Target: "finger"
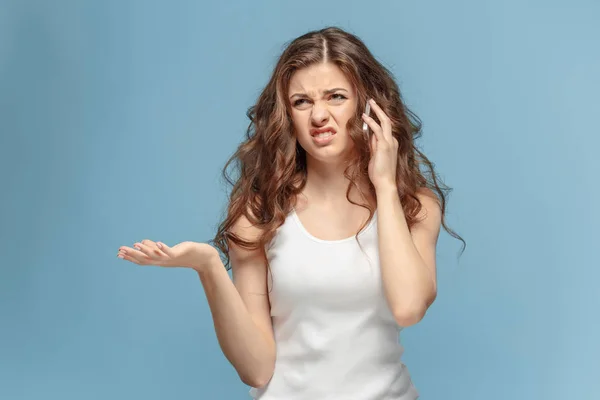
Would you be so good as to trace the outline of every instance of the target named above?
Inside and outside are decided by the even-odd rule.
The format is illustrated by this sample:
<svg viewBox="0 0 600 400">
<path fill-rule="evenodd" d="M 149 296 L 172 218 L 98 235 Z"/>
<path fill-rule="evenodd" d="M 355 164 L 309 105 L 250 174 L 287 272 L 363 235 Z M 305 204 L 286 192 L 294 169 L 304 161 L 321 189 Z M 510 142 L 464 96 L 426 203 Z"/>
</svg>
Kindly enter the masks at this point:
<svg viewBox="0 0 600 400">
<path fill-rule="evenodd" d="M 143 261 L 150 258 L 149 257 L 143 250 L 142 252 L 142 246 L 141 248 L 140 243 L 135 243 L 133 248 L 125 246 L 121 246 L 119 250 L 120 251 L 138 260 L 139 261 Z"/>
<path fill-rule="evenodd" d="M 130 256 L 122 251 L 119 251 L 117 257 L 124 260 L 137 263 L 137 261 L 133 261 Z"/>
<path fill-rule="evenodd" d="M 152 241 L 152 244 L 148 244 L 149 241 L 144 241 L 141 243 L 138 243 L 134 244 L 134 248 L 142 252 L 151 258 L 162 257 L 166 256 L 165 252 L 164 254 Z"/>
<path fill-rule="evenodd" d="M 158 249 L 156 242 L 153 241 L 148 239 L 145 239 L 140 242 L 140 243 L 147 246 L 152 249 Z"/>
<path fill-rule="evenodd" d="M 362 116 L 363 119 L 368 125 L 371 129 L 374 135 L 375 136 L 376 136 L 378 140 L 384 140 L 381 126 L 372 118 L 363 113 Z"/>
<path fill-rule="evenodd" d="M 164 266 L 169 266 L 169 261 L 166 257 L 160 259 L 156 258 L 152 258 L 140 251 L 132 249 L 126 247 L 122 247 L 119 251 L 118 256 L 120 258 L 134 263 L 138 265 L 147 266 L 147 265 Z"/>
<path fill-rule="evenodd" d="M 142 251 L 140 250 L 135 249 L 131 249 L 127 251 L 127 255 L 143 265 L 154 262 L 153 257 L 151 257 Z"/>
<path fill-rule="evenodd" d="M 133 262 L 134 263 L 138 265 L 147 265 L 148 261 L 150 261 L 147 256 L 146 256 L 142 253 L 135 250 L 129 249 L 131 250 L 120 250 L 119 253 L 118 257 L 119 257 L 127 261 Z M 133 252 L 136 252 L 140 254 L 136 254 Z"/>
<path fill-rule="evenodd" d="M 372 135 L 370 139 L 371 153 L 373 154 L 376 152 L 377 148 L 377 139 L 375 135 Z"/>
<path fill-rule="evenodd" d="M 391 129 L 391 121 L 390 119 L 376 102 L 371 98 L 369 101 L 373 110 L 377 116 L 381 124 L 382 132 L 383 130 L 383 135 L 387 141 L 391 143 L 392 136 Z"/>
<path fill-rule="evenodd" d="M 157 247 L 168 256 L 171 257 L 173 256 L 172 249 L 168 246 L 162 242 L 157 242 Z"/>
</svg>

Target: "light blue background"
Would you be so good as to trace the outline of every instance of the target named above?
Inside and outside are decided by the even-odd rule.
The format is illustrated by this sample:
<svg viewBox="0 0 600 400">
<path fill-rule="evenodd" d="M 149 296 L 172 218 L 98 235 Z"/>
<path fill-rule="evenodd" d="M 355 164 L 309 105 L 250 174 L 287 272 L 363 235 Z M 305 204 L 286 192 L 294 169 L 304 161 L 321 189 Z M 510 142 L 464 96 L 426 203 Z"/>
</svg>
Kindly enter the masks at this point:
<svg viewBox="0 0 600 400">
<path fill-rule="evenodd" d="M 0 1 L 0 165 L 2 169 L 0 311 L 0 399 L 245 399 L 248 392 L 220 351 L 200 281 L 191 270 L 140 267 L 116 258 L 117 248 L 147 238 L 173 244 L 185 240 L 204 241 L 212 237 L 225 205 L 225 187 L 219 177 L 221 167 L 240 141 L 247 126 L 246 111 L 261 90 L 285 42 L 309 30 L 336 24 L 360 36 L 397 78 L 406 100 L 424 122 L 423 147 L 451 188 L 448 221 L 468 242 L 466 253 L 457 260 L 460 243 L 442 232 L 438 260 L 439 295 L 423 322 L 404 331 L 405 359 L 422 399 L 600 399 L 598 373 L 600 352 L 598 232 L 600 193 L 599 184 L 600 3 L 593 1 L 374 1 L 229 2 L 173 1 L 4 1 Z"/>
</svg>

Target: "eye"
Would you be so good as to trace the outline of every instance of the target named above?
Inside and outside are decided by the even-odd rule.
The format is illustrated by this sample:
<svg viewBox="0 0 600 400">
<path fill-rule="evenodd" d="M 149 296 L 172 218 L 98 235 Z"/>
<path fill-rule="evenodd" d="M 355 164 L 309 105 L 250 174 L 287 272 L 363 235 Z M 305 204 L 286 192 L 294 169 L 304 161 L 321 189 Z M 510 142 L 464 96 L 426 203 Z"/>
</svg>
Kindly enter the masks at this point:
<svg viewBox="0 0 600 400">
<path fill-rule="evenodd" d="M 296 107 L 301 105 L 307 100 L 305 99 L 299 99 L 293 102 L 294 106 L 296 106 Z"/>
<path fill-rule="evenodd" d="M 346 95 L 345 97 L 344 95 L 339 93 L 336 93 L 332 95 L 331 98 L 337 100 L 342 100 L 346 99 Z"/>
</svg>

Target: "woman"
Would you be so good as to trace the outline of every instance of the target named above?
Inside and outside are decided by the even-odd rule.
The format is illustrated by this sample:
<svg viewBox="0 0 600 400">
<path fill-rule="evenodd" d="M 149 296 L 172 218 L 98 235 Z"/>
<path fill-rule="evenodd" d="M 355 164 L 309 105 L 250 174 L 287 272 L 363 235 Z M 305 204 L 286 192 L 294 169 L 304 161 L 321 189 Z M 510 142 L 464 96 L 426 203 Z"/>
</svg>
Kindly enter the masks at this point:
<svg viewBox="0 0 600 400">
<path fill-rule="evenodd" d="M 419 396 L 401 359 L 403 348 L 397 338 L 402 328 L 419 322 L 436 297 L 436 245 L 441 225 L 455 237 L 463 240 L 445 225 L 445 196 L 431 164 L 414 144 L 421 132 L 418 121 L 402 102 L 399 90 L 390 73 L 378 62 L 358 38 L 335 27 L 307 33 L 291 42 L 280 58 L 268 84 L 248 114 L 251 121 L 246 139 L 224 168 L 224 175 L 233 186 L 227 215 L 211 244 L 184 242 L 172 247 L 146 239 L 131 248 L 122 246 L 118 256 L 136 264 L 191 267 L 198 272 L 208 300 L 220 346 L 255 399 L 415 399 Z M 240 171 L 236 183 L 231 182 L 226 169 L 235 160 Z M 371 118 L 362 112 L 368 101 L 373 112 Z M 419 170 L 422 165 L 429 171 L 430 180 Z M 226 271 L 232 266 L 233 283 Z"/>
</svg>

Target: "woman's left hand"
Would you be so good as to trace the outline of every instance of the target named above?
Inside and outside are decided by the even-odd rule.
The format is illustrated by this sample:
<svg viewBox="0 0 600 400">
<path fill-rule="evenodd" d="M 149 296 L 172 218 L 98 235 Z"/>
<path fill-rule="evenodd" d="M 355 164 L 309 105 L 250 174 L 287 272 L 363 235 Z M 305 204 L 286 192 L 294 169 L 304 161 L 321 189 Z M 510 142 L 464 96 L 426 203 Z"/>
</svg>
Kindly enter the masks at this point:
<svg viewBox="0 0 600 400">
<path fill-rule="evenodd" d="M 375 112 L 382 126 L 377 124 L 375 120 L 363 113 L 362 117 L 371 129 L 372 133 L 370 140 L 371 154 L 371 158 L 368 167 L 369 178 L 377 191 L 387 184 L 396 187 L 396 173 L 398 154 L 398 141 L 392 134 L 392 127 L 390 119 L 376 103 L 374 100 L 369 100 L 371 105 L 371 109 Z"/>
</svg>

